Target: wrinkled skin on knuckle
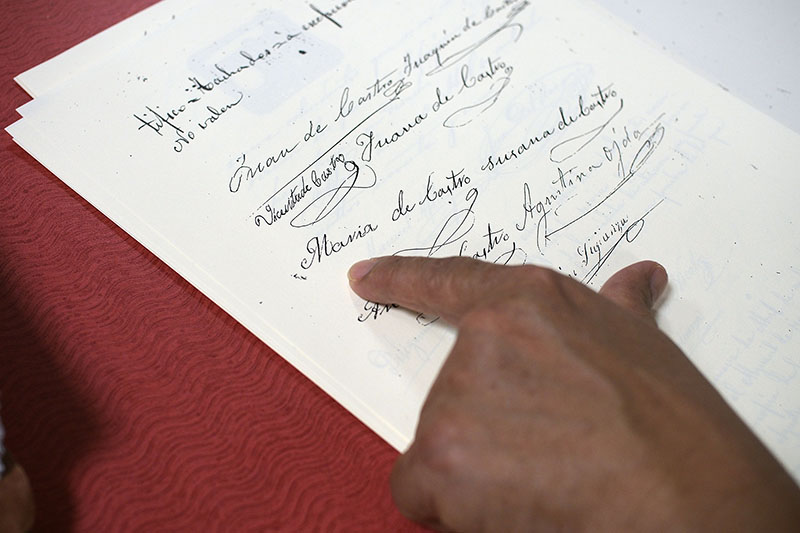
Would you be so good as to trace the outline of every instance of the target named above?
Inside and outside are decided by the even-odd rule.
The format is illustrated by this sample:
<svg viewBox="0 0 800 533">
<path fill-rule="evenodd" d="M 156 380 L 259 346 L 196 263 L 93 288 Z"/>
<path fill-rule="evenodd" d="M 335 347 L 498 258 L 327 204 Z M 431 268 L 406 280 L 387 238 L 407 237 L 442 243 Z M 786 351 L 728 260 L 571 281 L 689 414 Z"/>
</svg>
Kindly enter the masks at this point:
<svg viewBox="0 0 800 533">
<path fill-rule="evenodd" d="M 518 278 L 518 283 L 536 290 L 548 290 L 548 288 L 557 288 L 565 278 L 560 274 L 548 268 L 534 265 L 523 265 L 514 267 L 512 275 Z"/>
<path fill-rule="evenodd" d="M 479 332 L 483 332 L 494 335 L 498 330 L 502 330 L 507 323 L 511 315 L 508 308 L 510 299 L 504 298 L 493 300 L 480 304 L 463 315 L 458 325 L 460 331 L 468 331 L 472 333 Z"/>
<path fill-rule="evenodd" d="M 460 329 L 464 329 L 484 332 L 488 334 L 509 334 L 512 330 L 522 328 L 527 329 L 532 325 L 536 325 L 547 313 L 547 299 L 530 286 L 530 282 L 524 279 L 520 280 L 516 276 L 503 279 L 503 284 L 497 283 L 497 290 L 488 294 L 480 301 L 474 304 L 472 308 L 466 311 L 457 325 Z"/>
<path fill-rule="evenodd" d="M 540 311 L 549 311 L 556 310 L 561 314 L 579 312 L 584 304 L 586 298 L 594 296 L 594 292 L 575 281 L 551 269 L 537 266 L 527 265 L 515 268 L 514 276 L 516 283 L 515 293 L 524 295 L 538 304 Z"/>
</svg>

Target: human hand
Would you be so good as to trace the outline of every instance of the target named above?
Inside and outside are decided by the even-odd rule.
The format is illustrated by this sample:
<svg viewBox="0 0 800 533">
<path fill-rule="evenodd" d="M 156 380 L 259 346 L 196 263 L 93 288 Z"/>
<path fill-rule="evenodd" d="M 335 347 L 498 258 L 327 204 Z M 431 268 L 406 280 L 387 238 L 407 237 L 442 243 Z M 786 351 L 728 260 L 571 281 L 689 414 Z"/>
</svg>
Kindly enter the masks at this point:
<svg viewBox="0 0 800 533">
<path fill-rule="evenodd" d="M 28 478 L 22 467 L 16 463 L 6 454 L 3 458 L 4 472 L 0 482 L 0 533 L 21 533 L 27 531 L 32 527 L 34 518 L 34 506 L 32 493 Z"/>
<path fill-rule="evenodd" d="M 463 258 L 437 259 L 390 257 L 359 263 L 349 273 L 353 290 L 366 300 L 396 304 L 417 311 L 439 315 L 458 328 L 458 337 L 422 408 L 414 442 L 395 464 L 391 481 L 394 500 L 404 515 L 433 527 L 459 531 L 632 530 L 797 531 L 800 524 L 800 492 L 794 482 L 682 353 L 656 326 L 651 307 L 668 283 L 664 268 L 652 262 L 636 263 L 612 276 L 598 294 L 575 281 L 540 267 L 505 267 Z"/>
</svg>

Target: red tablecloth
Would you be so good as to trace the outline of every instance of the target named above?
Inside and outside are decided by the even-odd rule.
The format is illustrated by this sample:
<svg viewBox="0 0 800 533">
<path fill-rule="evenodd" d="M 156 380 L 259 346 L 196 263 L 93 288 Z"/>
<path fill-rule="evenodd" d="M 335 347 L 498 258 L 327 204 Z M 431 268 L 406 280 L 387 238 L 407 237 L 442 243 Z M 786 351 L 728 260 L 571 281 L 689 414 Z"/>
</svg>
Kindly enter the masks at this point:
<svg viewBox="0 0 800 533">
<path fill-rule="evenodd" d="M 37 531 L 392 531 L 416 529 L 393 508 L 387 480 L 396 452 L 246 330 L 51 174 L 0 132 L 0 391 L 8 444 L 31 477 L 37 503 Z M 29 99 L 11 78 L 147 6 L 153 0 L 0 0 L 0 93 L 3 103 L 0 124 L 4 127 L 18 118 L 14 110 Z"/>
</svg>

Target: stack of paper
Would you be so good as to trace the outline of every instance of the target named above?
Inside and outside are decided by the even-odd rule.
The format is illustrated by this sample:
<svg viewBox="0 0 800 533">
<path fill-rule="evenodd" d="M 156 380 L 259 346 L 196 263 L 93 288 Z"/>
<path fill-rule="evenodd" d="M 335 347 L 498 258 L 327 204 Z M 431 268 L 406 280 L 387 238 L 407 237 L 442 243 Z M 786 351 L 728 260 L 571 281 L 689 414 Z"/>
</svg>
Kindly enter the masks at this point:
<svg viewBox="0 0 800 533">
<path fill-rule="evenodd" d="M 596 287 L 615 270 L 640 258 L 659 260 L 671 275 L 671 289 L 660 311 L 660 323 L 795 476 L 800 475 L 800 309 L 794 173 L 791 156 L 800 152 L 800 137 L 659 54 L 611 16 L 586 1 L 513 0 L 409 3 L 391 0 L 302 3 L 167 0 L 17 78 L 36 99 L 19 109 L 23 119 L 7 128 L 17 142 L 55 174 L 231 314 L 399 450 L 409 444 L 423 399 L 454 339 L 453 329 L 435 318 L 360 300 L 349 290 L 345 271 L 356 260 L 379 255 L 472 256 L 494 262 L 544 264 Z"/>
</svg>

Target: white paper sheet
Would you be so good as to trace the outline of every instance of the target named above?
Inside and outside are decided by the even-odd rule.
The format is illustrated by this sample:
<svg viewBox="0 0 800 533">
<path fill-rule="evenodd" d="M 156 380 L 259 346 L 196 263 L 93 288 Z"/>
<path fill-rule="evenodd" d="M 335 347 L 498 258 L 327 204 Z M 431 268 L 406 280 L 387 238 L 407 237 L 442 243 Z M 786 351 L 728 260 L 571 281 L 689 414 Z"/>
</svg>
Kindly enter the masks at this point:
<svg viewBox="0 0 800 533">
<path fill-rule="evenodd" d="M 547 265 L 597 287 L 616 269 L 640 258 L 657 259 L 671 272 L 671 288 L 660 314 L 660 322 L 796 478 L 800 470 L 800 386 L 797 328 L 800 247 L 796 239 L 792 155 L 800 150 L 800 137 L 650 49 L 621 24 L 588 2 L 498 1 L 487 6 L 481 2 L 346 2 L 263 7 L 233 0 L 223 6 L 204 3 L 136 45 L 136 53 L 99 57 L 92 66 L 48 87 L 10 130 L 17 141 L 52 171 L 209 296 L 399 450 L 410 442 L 423 398 L 453 340 L 453 330 L 434 318 L 361 301 L 349 291 L 345 271 L 355 260 L 383 254 L 474 255 L 490 261 Z"/>
<path fill-rule="evenodd" d="M 100 61 L 125 53 L 135 53 L 136 43 L 166 28 L 171 24 L 179 24 L 182 13 L 191 8 L 196 8 L 209 0 L 162 0 L 137 14 L 119 23 L 49 60 L 15 77 L 15 81 L 33 97 L 38 97 L 53 89 L 74 75 L 89 70 Z"/>
</svg>

